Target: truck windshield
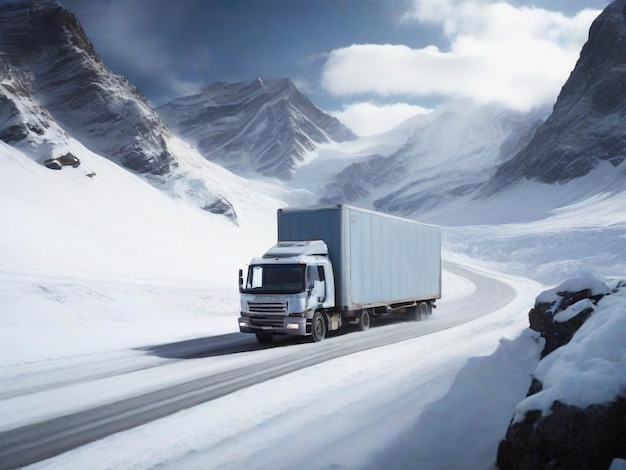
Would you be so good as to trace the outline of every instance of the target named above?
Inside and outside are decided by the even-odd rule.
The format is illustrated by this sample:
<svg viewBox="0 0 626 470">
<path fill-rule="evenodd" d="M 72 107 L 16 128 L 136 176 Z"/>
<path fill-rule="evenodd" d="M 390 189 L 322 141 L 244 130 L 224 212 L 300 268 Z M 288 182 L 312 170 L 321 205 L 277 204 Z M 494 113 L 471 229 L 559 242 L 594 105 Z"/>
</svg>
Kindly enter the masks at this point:
<svg viewBox="0 0 626 470">
<path fill-rule="evenodd" d="M 305 265 L 295 264 L 296 265 L 284 264 L 274 264 L 270 265 L 251 265 L 249 269 L 245 291 L 252 293 L 263 293 L 284 294 L 299 293 L 304 291 L 305 269 Z"/>
</svg>

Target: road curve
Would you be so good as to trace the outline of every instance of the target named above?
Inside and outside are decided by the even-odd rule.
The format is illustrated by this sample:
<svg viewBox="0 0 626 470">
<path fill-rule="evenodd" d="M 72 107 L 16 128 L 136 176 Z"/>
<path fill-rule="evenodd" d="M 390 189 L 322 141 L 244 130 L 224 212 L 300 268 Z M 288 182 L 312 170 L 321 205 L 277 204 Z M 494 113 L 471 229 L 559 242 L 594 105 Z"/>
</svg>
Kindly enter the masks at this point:
<svg viewBox="0 0 626 470">
<path fill-rule="evenodd" d="M 217 373 L 97 407 L 10 430 L 0 433 L 0 469 L 13 469 L 43 460 L 112 434 L 138 426 L 228 394 L 246 387 L 343 356 L 429 334 L 462 324 L 500 309 L 512 301 L 517 293 L 512 287 L 488 274 L 451 263 L 444 263 L 445 270 L 468 279 L 477 287 L 470 296 L 454 300 L 440 306 L 429 321 L 392 323 L 363 333 L 334 335 L 322 343 L 298 346 L 302 341 L 297 340 L 277 341 L 273 348 L 286 346 L 284 358 L 251 363 L 234 369 Z M 263 349 L 269 346 L 258 345 L 253 335 L 232 334 L 147 348 L 147 352 L 163 357 L 180 359 L 209 357 Z"/>
</svg>

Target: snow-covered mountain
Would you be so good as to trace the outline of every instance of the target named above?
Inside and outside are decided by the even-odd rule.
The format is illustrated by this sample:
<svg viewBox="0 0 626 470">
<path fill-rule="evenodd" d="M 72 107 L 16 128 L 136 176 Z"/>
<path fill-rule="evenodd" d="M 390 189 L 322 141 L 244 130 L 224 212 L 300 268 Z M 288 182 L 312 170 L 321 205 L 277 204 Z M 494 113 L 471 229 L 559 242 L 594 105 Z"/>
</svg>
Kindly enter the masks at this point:
<svg viewBox="0 0 626 470">
<path fill-rule="evenodd" d="M 350 151 L 350 145 L 343 145 L 342 150 L 353 157 L 347 157 L 338 152 L 337 161 L 344 165 L 340 169 L 335 165 L 316 165 L 313 158 L 310 166 L 315 172 L 326 171 L 326 181 L 309 177 L 307 167 L 303 167 L 295 179 L 303 184 L 316 180 L 319 186 L 308 188 L 323 195 L 322 201 L 336 203 L 343 202 L 366 206 L 387 212 L 403 215 L 419 214 L 434 207 L 474 191 L 492 176 L 497 165 L 510 158 L 526 143 L 547 112 L 541 109 L 526 113 L 511 110 L 498 105 L 480 105 L 468 100 L 457 100 L 442 105 L 429 114 L 417 115 L 391 131 L 375 138 L 361 140 L 362 144 L 356 153 Z M 382 148 L 379 142 L 396 142 Z"/>
<path fill-rule="evenodd" d="M 525 178 L 550 183 L 562 183 L 585 175 L 598 166 L 618 167 L 622 173 L 626 172 L 623 162 L 626 158 L 626 130 L 623 123 L 626 112 L 626 0 L 615 0 L 596 19 L 590 28 L 588 40 L 582 49 L 578 62 L 562 89 L 551 115 L 538 130 L 528 145 L 518 154 L 499 168 L 488 190 L 492 192 Z"/>
<path fill-rule="evenodd" d="M 305 155 L 322 143 L 349 140 L 356 137 L 340 121 L 322 112 L 288 79 L 258 79 L 249 82 L 229 83 L 218 82 L 204 87 L 199 94 L 176 99 L 157 109 L 164 122 L 179 135 L 197 147 L 205 157 L 240 175 L 248 176 L 261 175 L 289 179 L 293 171 L 303 160 Z"/>
<path fill-rule="evenodd" d="M 109 158 L 125 167 L 141 173 L 160 175 L 170 174 L 177 165 L 177 161 L 166 141 L 170 133 L 138 90 L 123 77 L 112 72 L 105 66 L 74 15 L 60 5 L 50 2 L 25 1 L 0 7 L 0 42 L 5 60 L 11 67 L 30 75 L 33 80 L 22 85 L 30 88 L 31 95 L 35 95 L 39 104 L 47 109 L 56 122 L 77 137 L 90 149 Z"/>
<path fill-rule="evenodd" d="M 300 359 L 319 352 L 319 344 L 287 343 L 263 350 L 228 346 L 237 336 L 238 299 L 236 270 L 275 241 L 275 209 L 323 194 L 443 223 L 444 259 L 490 275 L 481 286 L 444 268 L 441 307 L 422 327 L 430 329 L 447 316 L 468 316 L 474 291 L 485 290 L 504 306 L 467 324 L 339 358 L 251 386 L 145 426 L 119 433 L 38 464 L 38 468 L 148 468 L 307 468 L 490 468 L 517 403 L 524 409 L 541 413 L 555 403 L 611 391 L 624 396 L 626 293 L 623 289 L 602 301 L 582 335 L 553 359 L 539 364 L 540 338 L 528 331 L 528 309 L 544 283 L 555 284 L 584 268 L 616 283 L 626 272 L 626 192 L 607 191 L 624 176 L 613 170 L 610 179 L 591 179 L 582 193 L 576 179 L 560 185 L 528 181 L 474 200 L 476 189 L 526 143 L 543 114 L 516 114 L 497 107 L 481 108 L 462 102 L 451 103 L 382 135 L 339 143 L 326 129 L 327 143 L 317 143 L 285 166 L 290 185 L 244 179 L 215 164 L 168 131 L 138 92 L 99 62 L 71 15 L 57 5 L 28 3 L 0 8 L 0 200 L 0 365 L 0 432 L 126 398 L 205 377 L 208 371 L 230 372 L 295 355 Z M 69 153 L 80 159 L 80 167 L 52 171 L 40 163 Z M 544 391 L 524 400 L 532 374 L 542 380 Z M 157 352 L 170 351 L 175 341 L 186 359 Z M 277 106 L 275 120 L 255 121 L 275 126 L 283 116 Z M 476 225 L 489 217 L 511 224 Z M 257 111 L 262 114 L 272 108 L 259 98 Z M 358 341 L 374 331 L 343 335 Z M 292 435 L 288 451 L 275 444 Z M 271 146 L 278 137 L 271 132 L 263 136 Z M 616 458 L 612 470 L 624 468 L 625 462 Z M 495 278 L 510 289 L 493 289 Z M 220 353 L 205 357 L 213 344 Z M 580 113 L 583 122 L 597 115 Z M 199 210 L 194 205 L 237 221 Z M 328 345 L 342 344 L 337 336 Z M 405 323 L 385 327 L 404 329 Z"/>
<path fill-rule="evenodd" d="M 93 47 L 75 16 L 57 3 L 31 0 L 4 5 L 0 9 L 0 138 L 41 164 L 53 159 L 66 158 L 76 166 L 80 165 L 83 146 L 101 156 L 109 159 L 143 178 L 172 197 L 184 199 L 206 211 L 223 215 L 237 223 L 238 213 L 247 209 L 235 207 L 232 202 L 247 184 L 221 167 L 208 161 L 189 145 L 171 132 L 136 87 L 107 68 Z"/>
</svg>

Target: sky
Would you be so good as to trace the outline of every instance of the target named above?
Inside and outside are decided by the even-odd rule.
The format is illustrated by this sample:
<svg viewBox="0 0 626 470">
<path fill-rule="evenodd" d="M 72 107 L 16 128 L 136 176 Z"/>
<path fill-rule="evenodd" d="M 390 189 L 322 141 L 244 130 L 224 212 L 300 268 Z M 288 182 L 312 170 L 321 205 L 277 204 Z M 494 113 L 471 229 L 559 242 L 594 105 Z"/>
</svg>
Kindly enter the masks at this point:
<svg viewBox="0 0 626 470">
<path fill-rule="evenodd" d="M 156 106 L 178 97 L 196 93 L 202 85 L 216 81 L 234 82 L 265 78 L 289 78 L 322 110 L 339 118 L 359 135 L 369 135 L 389 129 L 410 116 L 431 110 L 445 99 L 470 98 L 483 102 L 498 102 L 522 110 L 553 103 L 574 66 L 592 21 L 610 1 L 606 0 L 348 0 L 181 0 L 174 2 L 167 0 L 57 0 L 76 14 L 106 65 L 125 76 Z"/>
</svg>

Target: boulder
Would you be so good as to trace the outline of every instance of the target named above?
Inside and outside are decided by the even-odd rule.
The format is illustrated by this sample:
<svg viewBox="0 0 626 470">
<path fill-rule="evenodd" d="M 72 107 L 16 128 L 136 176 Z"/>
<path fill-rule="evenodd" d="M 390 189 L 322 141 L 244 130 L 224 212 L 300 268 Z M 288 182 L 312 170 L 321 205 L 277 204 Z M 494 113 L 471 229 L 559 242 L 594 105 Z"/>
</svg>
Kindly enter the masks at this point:
<svg viewBox="0 0 626 470">
<path fill-rule="evenodd" d="M 602 293 L 593 295 L 591 288 L 574 292 L 560 291 L 556 292 L 557 299 L 550 302 L 541 302 L 539 297 L 534 307 L 528 312 L 530 328 L 541 333 L 541 335 L 545 340 L 545 345 L 541 354 L 542 358 L 559 347 L 569 342 L 575 333 L 589 317 L 593 311 L 593 306 L 605 295 Z M 561 312 L 581 304 L 586 306 L 577 311 L 575 315 L 565 321 L 555 321 L 555 316 Z M 580 302 L 586 299 L 588 303 Z"/>
<path fill-rule="evenodd" d="M 626 398 L 618 398 L 614 403 L 593 405 L 583 409 L 558 402 L 553 403 L 549 414 L 542 416 L 541 410 L 526 413 L 523 421 L 509 426 L 505 438 L 498 447 L 497 464 L 501 470 L 557 469 L 580 470 L 603 469 L 608 470 L 613 459 L 626 459 Z"/>
<path fill-rule="evenodd" d="M 626 391 L 619 392 L 619 386 L 616 396 L 599 403 L 592 402 L 574 405 L 553 397 L 546 403 L 544 384 L 534 375 L 525 402 L 529 404 L 528 397 L 540 398 L 532 403 L 543 409 L 525 408 L 521 403 L 497 450 L 497 465 L 501 470 L 542 469 L 566 469 L 570 470 L 609 469 L 614 459 L 626 459 Z M 617 293 L 626 287 L 626 283 L 620 280 L 612 290 L 596 278 L 585 276 L 568 280 L 555 288 L 544 292 L 537 297 L 534 307 L 529 313 L 530 328 L 541 333 L 545 340 L 545 346 L 541 354 L 542 360 L 534 373 L 547 382 L 552 377 L 552 383 L 545 390 L 555 390 L 554 375 L 545 375 L 546 368 L 540 366 L 550 364 L 547 369 L 563 375 L 568 362 L 558 362 L 563 358 L 572 358 L 581 352 L 578 348 L 561 353 L 555 350 L 568 344 L 583 324 L 592 317 L 599 301 L 606 295 Z M 605 324 L 605 317 L 593 316 L 593 320 L 596 327 L 584 333 L 597 332 L 597 324 Z M 590 387 L 603 387 L 602 383 L 588 382 L 582 393 L 586 393 Z M 594 356 L 590 357 L 599 364 L 608 364 L 608 359 Z M 584 340 L 577 336 L 573 347 L 579 347 Z M 586 354 L 589 350 L 602 354 L 597 345 L 592 348 L 587 347 Z M 565 372 L 564 378 L 573 378 Z M 606 375 L 609 369 L 602 369 Z M 568 382 L 571 387 L 574 382 Z"/>
<path fill-rule="evenodd" d="M 81 163 L 79 159 L 71 153 L 67 153 L 59 157 L 45 160 L 43 163 L 47 168 L 58 170 L 61 170 L 63 166 L 71 166 L 76 169 Z"/>
</svg>

